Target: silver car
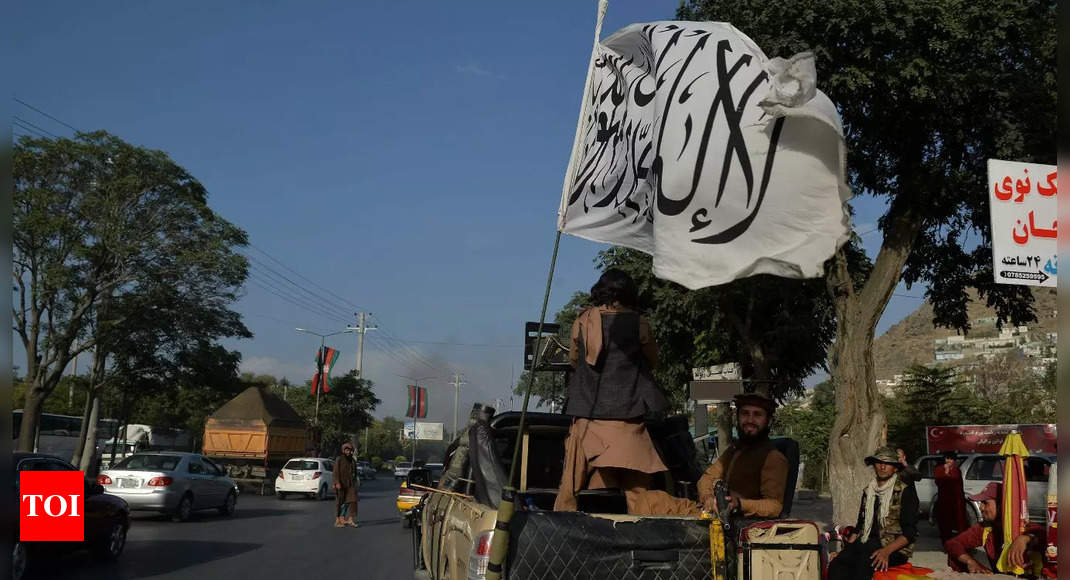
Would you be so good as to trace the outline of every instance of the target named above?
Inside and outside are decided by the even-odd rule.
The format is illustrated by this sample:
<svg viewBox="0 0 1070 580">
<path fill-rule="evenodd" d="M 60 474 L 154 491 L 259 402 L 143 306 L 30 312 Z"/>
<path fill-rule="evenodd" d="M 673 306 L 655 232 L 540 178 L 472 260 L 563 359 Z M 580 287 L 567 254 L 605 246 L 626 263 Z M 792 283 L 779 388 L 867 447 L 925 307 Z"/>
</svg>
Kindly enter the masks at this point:
<svg viewBox="0 0 1070 580">
<path fill-rule="evenodd" d="M 1041 523 L 1047 520 L 1046 493 L 1049 473 L 1056 457 L 1052 455 L 1036 455 L 1025 458 L 1024 462 L 1030 520 L 1035 523 Z M 981 453 L 959 454 L 958 463 L 963 475 L 964 493 L 968 495 L 979 493 L 987 484 L 993 481 L 1002 482 L 1004 459 L 997 454 Z M 934 506 L 937 494 L 932 472 L 936 466 L 943 464 L 944 460 L 941 455 L 921 456 L 915 463 L 923 478 L 915 484 L 923 517 L 928 517 L 930 522 L 934 521 Z M 967 502 L 967 515 L 970 522 L 979 520 L 979 507 L 973 502 Z"/>
<path fill-rule="evenodd" d="M 217 509 L 221 515 L 228 516 L 234 514 L 239 491 L 235 482 L 210 460 L 200 454 L 164 451 L 138 453 L 124 459 L 98 476 L 98 483 L 104 486 L 106 492 L 124 498 L 132 510 L 161 512 L 172 514 L 174 521 L 187 521 L 194 510 Z"/>
</svg>

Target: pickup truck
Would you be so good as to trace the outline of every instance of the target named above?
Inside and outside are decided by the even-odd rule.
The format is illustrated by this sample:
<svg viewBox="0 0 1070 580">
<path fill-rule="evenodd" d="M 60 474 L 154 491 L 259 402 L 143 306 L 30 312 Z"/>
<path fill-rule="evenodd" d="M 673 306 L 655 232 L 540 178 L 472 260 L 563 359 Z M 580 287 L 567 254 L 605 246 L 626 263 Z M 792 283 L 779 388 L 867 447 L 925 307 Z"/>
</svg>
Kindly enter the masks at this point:
<svg viewBox="0 0 1070 580">
<path fill-rule="evenodd" d="M 628 515 L 624 495 L 620 490 L 588 490 L 578 493 L 579 512 L 553 512 L 553 506 L 562 470 L 565 440 L 572 418 L 560 414 L 528 413 L 526 431 L 521 442 L 521 465 L 513 485 L 517 491 L 517 509 L 510 524 L 509 552 L 504 571 L 508 580 L 601 578 L 621 580 L 726 578 L 734 576 L 735 566 L 724 561 L 724 553 L 718 548 L 719 560 L 711 558 L 712 521 L 693 517 Z M 428 493 L 415 511 L 414 546 L 417 567 L 414 576 L 417 580 L 471 580 L 485 578 L 501 487 L 508 474 L 521 413 L 511 412 L 494 416 L 483 439 L 469 435 L 469 468 L 457 487 L 446 493 Z M 673 495 L 694 499 L 701 471 L 685 417 L 676 417 L 648 424 L 649 433 L 669 469 L 659 487 Z M 791 552 L 791 558 L 810 558 L 815 562 L 825 562 L 815 530 L 810 543 Z M 790 468 L 785 516 L 794 492 L 796 471 Z M 798 462 L 797 444 L 790 440 L 777 440 L 794 446 L 794 464 Z M 800 575 L 795 578 L 820 578 L 820 571 L 815 575 Z M 801 522 L 778 520 L 772 524 L 797 524 Z M 770 522 L 760 524 L 768 531 Z"/>
</svg>

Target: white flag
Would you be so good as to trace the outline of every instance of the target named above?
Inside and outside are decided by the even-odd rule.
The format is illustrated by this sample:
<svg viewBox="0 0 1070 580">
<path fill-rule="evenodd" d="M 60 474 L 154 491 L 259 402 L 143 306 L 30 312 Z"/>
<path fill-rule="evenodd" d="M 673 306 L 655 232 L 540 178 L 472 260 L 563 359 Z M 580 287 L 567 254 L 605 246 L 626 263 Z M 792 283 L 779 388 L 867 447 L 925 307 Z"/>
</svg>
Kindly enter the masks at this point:
<svg viewBox="0 0 1070 580">
<path fill-rule="evenodd" d="M 576 236 L 644 251 L 654 256 L 654 275 L 696 289 L 763 273 L 795 278 L 822 277 L 824 263 L 849 238 L 850 219 L 844 202 L 851 196 L 844 180 L 844 146 L 840 119 L 833 103 L 817 89 L 813 56 L 805 52 L 790 59 L 769 59 L 750 39 L 727 23 L 657 22 L 629 26 L 600 42 L 592 73 L 588 100 L 559 213 L 559 230 Z"/>
</svg>

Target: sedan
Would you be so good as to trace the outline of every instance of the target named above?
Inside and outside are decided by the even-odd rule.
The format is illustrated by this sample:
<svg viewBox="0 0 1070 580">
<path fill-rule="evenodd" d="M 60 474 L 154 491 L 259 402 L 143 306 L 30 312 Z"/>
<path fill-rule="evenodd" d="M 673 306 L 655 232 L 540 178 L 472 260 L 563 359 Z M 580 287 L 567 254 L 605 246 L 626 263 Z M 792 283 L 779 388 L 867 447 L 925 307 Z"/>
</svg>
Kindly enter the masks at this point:
<svg viewBox="0 0 1070 580">
<path fill-rule="evenodd" d="M 15 531 L 12 558 L 13 571 L 12 578 L 20 580 L 28 577 L 39 564 L 60 553 L 88 549 L 98 558 L 106 560 L 116 560 L 124 550 L 130 522 L 130 508 L 123 499 L 104 493 L 103 487 L 91 481 L 86 482 L 84 502 L 84 542 L 19 542 L 19 519 L 15 518 Z M 11 496 L 12 502 L 10 512 L 15 514 L 18 510 L 19 471 L 79 471 L 74 466 L 58 458 L 44 454 L 16 452 L 12 456 L 15 495 Z"/>
<path fill-rule="evenodd" d="M 333 460 L 318 458 L 294 458 L 287 462 L 277 476 L 275 483 L 275 491 L 278 499 L 282 500 L 286 498 L 288 494 L 295 493 L 304 494 L 322 500 L 327 498 L 329 494 L 333 494 Z"/>
<path fill-rule="evenodd" d="M 239 492 L 236 483 L 210 460 L 199 454 L 175 452 L 148 452 L 131 455 L 98 476 L 98 482 L 109 493 L 124 498 L 133 510 L 158 512 L 171 514 L 175 521 L 187 521 L 195 510 L 216 509 L 221 515 L 228 516 L 234 513 Z"/>
</svg>

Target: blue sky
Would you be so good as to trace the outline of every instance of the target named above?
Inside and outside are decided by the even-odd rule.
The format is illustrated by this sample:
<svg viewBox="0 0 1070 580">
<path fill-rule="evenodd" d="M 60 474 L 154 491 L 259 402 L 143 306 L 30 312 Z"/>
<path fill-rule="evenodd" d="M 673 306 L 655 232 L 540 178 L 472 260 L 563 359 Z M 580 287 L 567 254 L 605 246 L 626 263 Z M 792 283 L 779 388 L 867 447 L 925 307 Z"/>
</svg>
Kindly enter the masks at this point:
<svg viewBox="0 0 1070 580">
<path fill-rule="evenodd" d="M 509 395 L 511 376 L 520 373 L 522 322 L 537 319 L 553 240 L 558 198 L 573 136 L 592 35 L 596 3 L 571 0 L 530 4 L 492 2 L 255 2 L 197 3 L 138 2 L 14 4 L 15 97 L 81 130 L 104 129 L 138 145 L 165 150 L 208 187 L 212 208 L 250 233 L 254 277 L 238 307 L 256 338 L 227 344 L 243 352 L 243 369 L 302 381 L 310 377 L 317 338 L 295 332 L 296 325 L 327 332 L 341 330 L 358 308 L 374 313 L 381 330 L 368 333 L 364 368 L 384 402 L 376 415 L 403 414 L 403 375 L 429 377 L 434 419 L 452 418 L 452 390 L 445 376 L 456 370 L 466 375 L 460 407 Z M 576 290 L 588 288 L 596 278 L 592 260 L 602 246 L 567 236 L 563 241 L 551 301 L 551 314 Z M 604 24 L 603 37 L 630 23 L 672 18 L 677 1 L 613 1 Z M 35 130 L 69 136 L 69 128 L 16 102 L 14 112 Z M 872 200 L 856 200 L 856 231 L 872 232 L 882 207 Z M 920 299 L 896 296 L 886 313 L 880 332 L 921 304 Z M 308 310 L 276 296 L 268 288 L 293 296 L 304 293 L 270 271 L 268 267 L 322 299 Z M 355 336 L 329 339 L 343 354 L 335 372 L 355 367 Z M 880 233 L 863 236 L 872 255 L 880 245 Z M 24 367 L 22 350 L 16 344 L 15 364 Z M 428 343 L 503 345 L 478 347 Z"/>
</svg>

